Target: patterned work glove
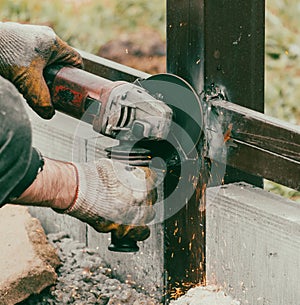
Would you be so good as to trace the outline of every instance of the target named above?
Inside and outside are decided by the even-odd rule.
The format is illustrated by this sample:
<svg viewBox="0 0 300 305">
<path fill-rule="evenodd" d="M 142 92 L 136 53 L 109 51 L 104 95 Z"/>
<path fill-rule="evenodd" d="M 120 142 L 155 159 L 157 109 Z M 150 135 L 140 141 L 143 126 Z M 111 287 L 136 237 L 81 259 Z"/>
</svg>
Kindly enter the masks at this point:
<svg viewBox="0 0 300 305">
<path fill-rule="evenodd" d="M 72 65 L 78 67 L 82 67 L 82 60 L 79 54 L 58 37 L 56 35 L 52 29 L 46 26 L 26 25 L 10 22 L 0 22 L 0 75 L 12 82 L 27 101 L 30 106 L 43 118 L 50 119 L 54 114 L 54 109 L 51 103 L 50 93 L 43 77 L 43 70 L 46 66 L 54 63 L 65 65 Z"/>
<path fill-rule="evenodd" d="M 74 164 L 77 169 L 78 177 L 78 190 L 76 198 L 73 205 L 64 212 L 91 225 L 96 231 L 105 233 L 114 230 L 118 238 L 126 236 L 137 241 L 144 240 L 149 236 L 150 230 L 146 225 L 154 218 L 155 214 L 152 204 L 156 201 L 157 195 L 155 187 L 156 177 L 154 172 L 148 168 L 129 166 L 119 162 L 103 158 L 94 163 Z"/>
</svg>

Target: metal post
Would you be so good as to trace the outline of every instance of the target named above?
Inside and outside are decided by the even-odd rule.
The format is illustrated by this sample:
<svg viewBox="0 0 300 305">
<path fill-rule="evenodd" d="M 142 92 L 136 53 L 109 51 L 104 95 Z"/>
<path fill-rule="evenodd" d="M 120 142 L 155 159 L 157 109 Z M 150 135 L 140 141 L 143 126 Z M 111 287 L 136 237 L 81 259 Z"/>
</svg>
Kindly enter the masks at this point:
<svg viewBox="0 0 300 305">
<path fill-rule="evenodd" d="M 166 304 L 171 299 L 179 296 L 191 287 L 197 284 L 205 282 L 205 204 L 202 189 L 203 191 L 205 183 L 201 177 L 195 187 L 193 196 L 189 198 L 176 198 L 187 204 L 180 211 L 165 221 L 165 262 Z M 203 72 L 204 36 L 203 27 L 203 4 L 199 1 L 167 0 L 167 71 L 182 77 L 190 83 L 198 93 L 203 89 L 204 83 Z M 168 180 L 165 187 L 168 188 Z"/>
<path fill-rule="evenodd" d="M 229 101 L 263 112 L 264 106 L 264 0 L 206 0 L 167 0 L 167 71 L 182 77 L 190 83 L 199 94 L 204 91 L 212 85 L 225 87 Z M 165 222 L 165 238 L 167 242 L 165 246 L 166 287 L 167 301 L 170 297 L 170 291 L 180 292 L 186 283 L 190 285 L 205 282 L 205 205 L 204 196 L 199 196 L 203 191 L 206 181 L 200 179 L 193 196 L 182 210 Z M 226 181 L 246 181 L 256 185 L 261 185 L 262 179 L 246 174 L 235 169 L 228 169 L 226 176 Z M 186 246 L 193 241 L 193 248 L 188 253 Z M 175 228 L 180 228 L 180 235 L 173 236 Z M 200 197 L 202 198 L 200 206 Z"/>
</svg>

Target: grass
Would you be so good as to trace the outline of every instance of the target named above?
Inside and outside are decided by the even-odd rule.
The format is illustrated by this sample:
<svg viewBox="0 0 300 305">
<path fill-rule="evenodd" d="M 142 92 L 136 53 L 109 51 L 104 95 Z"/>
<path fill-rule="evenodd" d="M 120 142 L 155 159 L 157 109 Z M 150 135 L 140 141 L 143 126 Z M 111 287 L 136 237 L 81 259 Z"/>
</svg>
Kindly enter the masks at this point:
<svg viewBox="0 0 300 305">
<path fill-rule="evenodd" d="M 92 53 L 96 53 L 101 45 L 112 39 L 118 37 L 123 31 L 131 32 L 145 26 L 157 29 L 163 36 L 165 29 L 165 5 L 163 0 L 153 0 L 149 1 L 143 0 L 104 1 L 94 0 L 69 1 L 53 0 L 2 0 L 0 3 L 0 15 L 2 21 L 6 20 L 29 23 L 50 25 L 60 37 L 75 47 Z"/>
<path fill-rule="evenodd" d="M 300 67 L 299 63 L 300 57 L 300 34 L 299 36 L 300 22 L 299 16 L 300 10 L 300 5 L 298 0 L 267 0 L 266 23 L 266 105 L 266 113 L 270 115 L 292 123 L 300 125 L 300 109 L 299 105 L 300 93 Z"/>
</svg>

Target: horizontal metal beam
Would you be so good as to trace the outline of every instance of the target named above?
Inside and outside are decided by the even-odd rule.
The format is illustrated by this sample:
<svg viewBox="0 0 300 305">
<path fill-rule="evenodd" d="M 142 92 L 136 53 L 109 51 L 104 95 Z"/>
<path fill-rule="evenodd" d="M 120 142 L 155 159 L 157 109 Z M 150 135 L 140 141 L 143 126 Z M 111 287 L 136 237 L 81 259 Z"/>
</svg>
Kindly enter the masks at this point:
<svg viewBox="0 0 300 305">
<path fill-rule="evenodd" d="M 109 79 L 113 81 L 122 80 L 132 82 L 139 78 L 146 78 L 150 76 L 150 74 L 129 67 L 112 61 L 86 52 L 81 50 L 77 50 L 81 55 L 83 59 L 84 65 L 84 70 L 99 76 Z"/>
<path fill-rule="evenodd" d="M 219 114 L 219 121 L 225 134 L 227 130 L 227 139 L 229 142 L 229 146 L 226 164 L 252 174 L 262 177 L 298 190 L 300 190 L 300 127 L 286 123 L 260 113 L 238 105 L 220 100 L 211 102 L 215 110 L 214 112 Z"/>
</svg>

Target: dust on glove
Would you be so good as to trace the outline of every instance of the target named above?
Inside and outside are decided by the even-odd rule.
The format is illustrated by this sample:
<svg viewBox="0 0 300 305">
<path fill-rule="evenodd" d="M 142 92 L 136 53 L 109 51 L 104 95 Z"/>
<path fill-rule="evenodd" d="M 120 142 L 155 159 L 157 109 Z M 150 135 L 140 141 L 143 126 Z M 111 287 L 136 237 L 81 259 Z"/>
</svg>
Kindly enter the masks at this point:
<svg viewBox="0 0 300 305">
<path fill-rule="evenodd" d="M 43 118 L 50 119 L 54 114 L 54 109 L 51 100 L 49 91 L 43 76 L 43 69 L 48 65 L 54 64 L 70 65 L 78 67 L 82 67 L 82 60 L 80 55 L 72 48 L 59 38 L 51 28 L 44 26 L 21 24 L 10 22 L 0 22 L 0 75 L 12 82 L 27 101 L 30 106 Z"/>
<path fill-rule="evenodd" d="M 103 158 L 94 163 L 75 164 L 78 174 L 78 193 L 73 205 L 64 212 L 89 224 L 99 232 L 109 232 L 114 230 L 118 238 L 127 236 L 135 240 L 145 240 L 149 235 L 149 229 L 146 225 L 154 218 L 155 214 L 152 204 L 157 200 L 157 194 L 155 186 L 156 176 L 154 172 L 148 168 L 129 166 L 123 163 Z"/>
</svg>

